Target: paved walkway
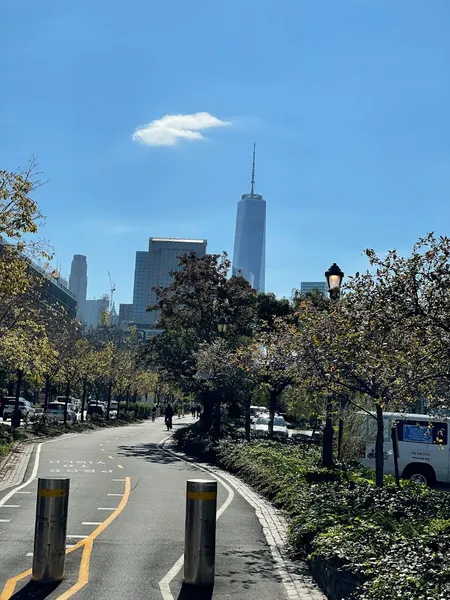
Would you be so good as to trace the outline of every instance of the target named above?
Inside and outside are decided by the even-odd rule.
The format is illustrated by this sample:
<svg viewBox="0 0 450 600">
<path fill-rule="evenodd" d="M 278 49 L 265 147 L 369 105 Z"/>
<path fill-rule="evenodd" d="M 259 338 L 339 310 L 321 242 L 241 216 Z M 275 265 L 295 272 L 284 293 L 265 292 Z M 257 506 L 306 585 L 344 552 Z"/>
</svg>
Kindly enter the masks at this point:
<svg viewBox="0 0 450 600">
<path fill-rule="evenodd" d="M 34 443 L 19 443 L 5 458 L 0 464 L 0 492 L 19 484 L 22 482 L 34 447 Z"/>
</svg>

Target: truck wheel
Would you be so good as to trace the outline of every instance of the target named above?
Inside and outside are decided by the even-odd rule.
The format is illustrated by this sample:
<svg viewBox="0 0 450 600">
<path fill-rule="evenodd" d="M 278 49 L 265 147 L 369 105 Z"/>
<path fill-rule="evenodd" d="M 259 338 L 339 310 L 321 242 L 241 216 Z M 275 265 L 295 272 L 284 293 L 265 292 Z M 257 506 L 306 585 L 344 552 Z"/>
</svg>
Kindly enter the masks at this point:
<svg viewBox="0 0 450 600">
<path fill-rule="evenodd" d="M 432 487 L 436 481 L 436 476 L 434 470 L 431 466 L 419 463 L 415 463 L 407 466 L 404 471 L 402 477 L 409 480 L 414 482 Z"/>
</svg>

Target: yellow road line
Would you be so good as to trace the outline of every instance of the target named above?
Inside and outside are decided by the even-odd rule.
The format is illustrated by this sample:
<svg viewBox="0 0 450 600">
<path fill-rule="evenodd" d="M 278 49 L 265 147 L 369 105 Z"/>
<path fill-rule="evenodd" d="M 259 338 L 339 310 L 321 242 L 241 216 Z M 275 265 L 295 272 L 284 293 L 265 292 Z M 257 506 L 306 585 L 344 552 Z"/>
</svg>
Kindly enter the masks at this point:
<svg viewBox="0 0 450 600">
<path fill-rule="evenodd" d="M 71 597 L 75 594 L 87 584 L 89 580 L 89 572 L 90 562 L 93 545 L 93 540 L 90 539 L 84 546 L 79 571 L 77 583 L 73 585 L 70 589 L 58 597 L 58 600 L 66 600 Z"/>
<path fill-rule="evenodd" d="M 108 458 L 111 458 L 109 459 L 114 460 L 113 456 L 108 456 Z"/>
<path fill-rule="evenodd" d="M 125 468 L 122 466 L 123 465 L 117 464 L 117 467 L 121 469 Z"/>
<path fill-rule="evenodd" d="M 131 482 L 130 477 L 126 477 L 124 494 L 118 506 L 111 515 L 86 538 L 66 550 L 66 555 L 82 547 L 91 546 L 90 550 L 84 550 L 81 561 L 77 583 L 64 594 L 57 598 L 57 600 L 62 600 L 71 596 L 64 595 L 67 594 L 74 595 L 73 594 L 89 582 L 89 568 L 93 542 L 112 522 L 124 509 L 129 499 L 131 488 Z M 8 579 L 0 595 L 0 600 L 9 600 L 14 592 L 17 582 L 32 574 L 32 570 L 29 569 L 9 579 Z"/>
<path fill-rule="evenodd" d="M 28 576 L 32 574 L 32 569 L 28 569 L 20 574 L 8 580 L 0 596 L 0 600 L 9 600 L 14 592 L 17 582 L 23 579 Z"/>
</svg>

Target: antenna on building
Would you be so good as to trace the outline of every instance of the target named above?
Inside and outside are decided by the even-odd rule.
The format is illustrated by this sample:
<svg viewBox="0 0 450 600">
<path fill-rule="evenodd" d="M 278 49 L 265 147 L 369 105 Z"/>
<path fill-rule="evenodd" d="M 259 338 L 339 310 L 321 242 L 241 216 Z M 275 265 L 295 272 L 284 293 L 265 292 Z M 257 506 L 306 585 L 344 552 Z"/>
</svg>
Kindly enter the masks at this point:
<svg viewBox="0 0 450 600">
<path fill-rule="evenodd" d="M 255 176 L 255 161 L 256 147 L 256 143 L 254 143 L 253 152 L 252 171 L 251 190 L 251 194 L 252 198 L 254 196 Z"/>
</svg>

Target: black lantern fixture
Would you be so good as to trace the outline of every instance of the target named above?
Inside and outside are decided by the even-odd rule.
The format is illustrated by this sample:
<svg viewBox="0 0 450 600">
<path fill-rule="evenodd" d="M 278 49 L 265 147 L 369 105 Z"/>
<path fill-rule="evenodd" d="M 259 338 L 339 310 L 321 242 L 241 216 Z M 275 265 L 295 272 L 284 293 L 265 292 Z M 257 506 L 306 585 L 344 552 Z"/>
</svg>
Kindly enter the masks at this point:
<svg viewBox="0 0 450 600">
<path fill-rule="evenodd" d="M 334 299 L 338 299 L 340 295 L 340 290 L 343 278 L 344 278 L 344 273 L 335 262 L 325 273 L 330 298 Z"/>
<path fill-rule="evenodd" d="M 218 322 L 217 324 L 217 328 L 220 336 L 222 336 L 226 333 L 228 325 L 227 321 L 225 317 L 221 317 Z"/>
</svg>

